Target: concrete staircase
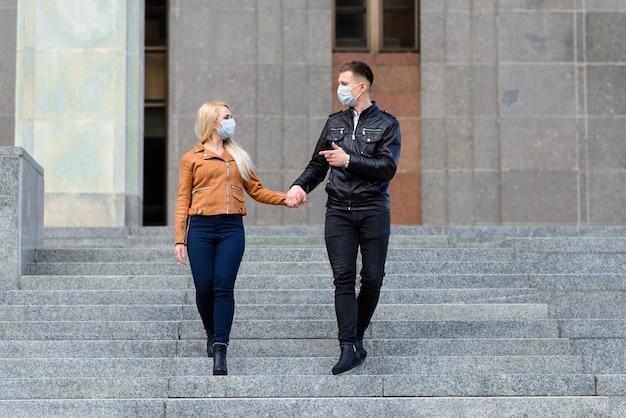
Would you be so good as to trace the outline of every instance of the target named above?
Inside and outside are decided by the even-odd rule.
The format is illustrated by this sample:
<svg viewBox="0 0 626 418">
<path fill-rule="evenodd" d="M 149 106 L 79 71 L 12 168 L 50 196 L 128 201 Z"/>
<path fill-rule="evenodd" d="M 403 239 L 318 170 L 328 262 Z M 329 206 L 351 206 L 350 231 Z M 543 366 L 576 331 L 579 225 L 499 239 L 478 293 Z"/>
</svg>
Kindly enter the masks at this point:
<svg viewBox="0 0 626 418">
<path fill-rule="evenodd" d="M 393 227 L 385 281 L 379 307 L 364 341 L 369 355 L 364 365 L 337 377 L 329 373 L 338 356 L 331 276 L 320 227 L 247 227 L 247 249 L 236 286 L 236 317 L 228 356 L 229 376 L 211 376 L 212 360 L 205 357 L 205 337 L 194 303 L 194 288 L 189 269 L 176 263 L 173 253 L 173 229 L 165 228 L 122 228 L 46 229 L 45 244 L 17 289 L 0 292 L 0 416 L 7 417 L 327 417 L 331 416 L 390 417 L 626 417 L 626 227 Z"/>
</svg>

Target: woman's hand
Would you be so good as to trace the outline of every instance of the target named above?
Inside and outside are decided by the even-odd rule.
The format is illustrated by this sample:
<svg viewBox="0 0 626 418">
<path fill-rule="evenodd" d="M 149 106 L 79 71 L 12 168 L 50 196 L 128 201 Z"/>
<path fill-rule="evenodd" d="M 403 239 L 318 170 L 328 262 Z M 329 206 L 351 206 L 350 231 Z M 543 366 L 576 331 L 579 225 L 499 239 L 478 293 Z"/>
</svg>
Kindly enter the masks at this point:
<svg viewBox="0 0 626 418">
<path fill-rule="evenodd" d="M 303 204 L 307 201 L 308 197 L 306 193 L 299 185 L 293 185 L 286 195 L 286 205 L 291 208 L 297 208 Z"/>
<path fill-rule="evenodd" d="M 175 247 L 175 254 L 177 259 L 182 265 L 186 265 L 185 256 L 186 258 L 186 246 L 183 244 L 176 244 Z"/>
</svg>

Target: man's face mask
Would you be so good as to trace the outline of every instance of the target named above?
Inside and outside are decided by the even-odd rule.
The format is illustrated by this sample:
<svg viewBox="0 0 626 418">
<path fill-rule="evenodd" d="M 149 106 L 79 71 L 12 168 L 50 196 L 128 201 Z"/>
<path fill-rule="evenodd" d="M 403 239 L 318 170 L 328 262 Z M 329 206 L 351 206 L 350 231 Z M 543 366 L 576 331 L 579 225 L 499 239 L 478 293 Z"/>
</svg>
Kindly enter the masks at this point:
<svg viewBox="0 0 626 418">
<path fill-rule="evenodd" d="M 337 93 L 338 98 L 341 103 L 346 106 L 351 107 L 355 105 L 358 98 L 361 94 L 356 97 L 352 96 L 352 90 L 356 87 L 360 86 L 361 83 L 351 87 L 349 86 L 341 86 L 343 85 L 338 86 Z"/>
</svg>

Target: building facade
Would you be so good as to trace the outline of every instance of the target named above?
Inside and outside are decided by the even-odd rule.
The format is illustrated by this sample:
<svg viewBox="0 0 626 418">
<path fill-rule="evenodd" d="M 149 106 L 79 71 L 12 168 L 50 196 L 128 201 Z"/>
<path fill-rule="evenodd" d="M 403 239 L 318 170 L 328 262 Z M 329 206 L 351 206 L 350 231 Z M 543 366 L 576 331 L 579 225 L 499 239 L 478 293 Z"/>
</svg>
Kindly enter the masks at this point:
<svg viewBox="0 0 626 418">
<path fill-rule="evenodd" d="M 5 99 L 0 105 L 0 145 L 22 146 L 45 169 L 45 225 L 50 226 L 114 226 L 173 223 L 179 158 L 197 142 L 193 132 L 196 109 L 206 101 L 217 99 L 228 102 L 238 123 L 236 139 L 250 152 L 265 187 L 285 191 L 307 163 L 327 116 L 340 108 L 335 96 L 337 68 L 344 60 L 361 59 L 370 63 L 376 73 L 372 94 L 379 106 L 399 118 L 404 142 L 398 173 L 392 182 L 392 223 L 398 224 L 459 225 L 581 225 L 626 223 L 626 46 L 626 3 L 620 0 L 464 0 L 364 1 L 316 0 L 146 1 L 125 0 L 0 0 L 0 92 Z M 325 197 L 322 185 L 311 194 L 309 202 L 298 210 L 260 205 L 247 198 L 249 225 L 322 225 Z M 402 37 L 414 30 L 413 44 L 406 44 Z"/>
</svg>

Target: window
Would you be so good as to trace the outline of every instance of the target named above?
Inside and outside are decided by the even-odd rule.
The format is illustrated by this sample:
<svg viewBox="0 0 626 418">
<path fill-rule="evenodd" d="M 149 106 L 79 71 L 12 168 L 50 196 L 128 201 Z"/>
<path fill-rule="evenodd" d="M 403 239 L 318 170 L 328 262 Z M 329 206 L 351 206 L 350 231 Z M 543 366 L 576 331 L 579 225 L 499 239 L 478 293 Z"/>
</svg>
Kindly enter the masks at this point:
<svg viewBox="0 0 626 418">
<path fill-rule="evenodd" d="M 393 52 L 400 51 L 417 51 L 419 43 L 419 13 L 418 0 L 335 0 L 334 35 L 334 51 L 343 51 Z"/>
<path fill-rule="evenodd" d="M 167 117 L 167 0 L 145 0 L 145 47 L 144 62 L 145 66 L 144 89 L 144 148 L 143 163 L 144 171 L 143 178 L 144 182 L 143 195 L 143 225 L 166 225 L 166 181 Z"/>
</svg>

